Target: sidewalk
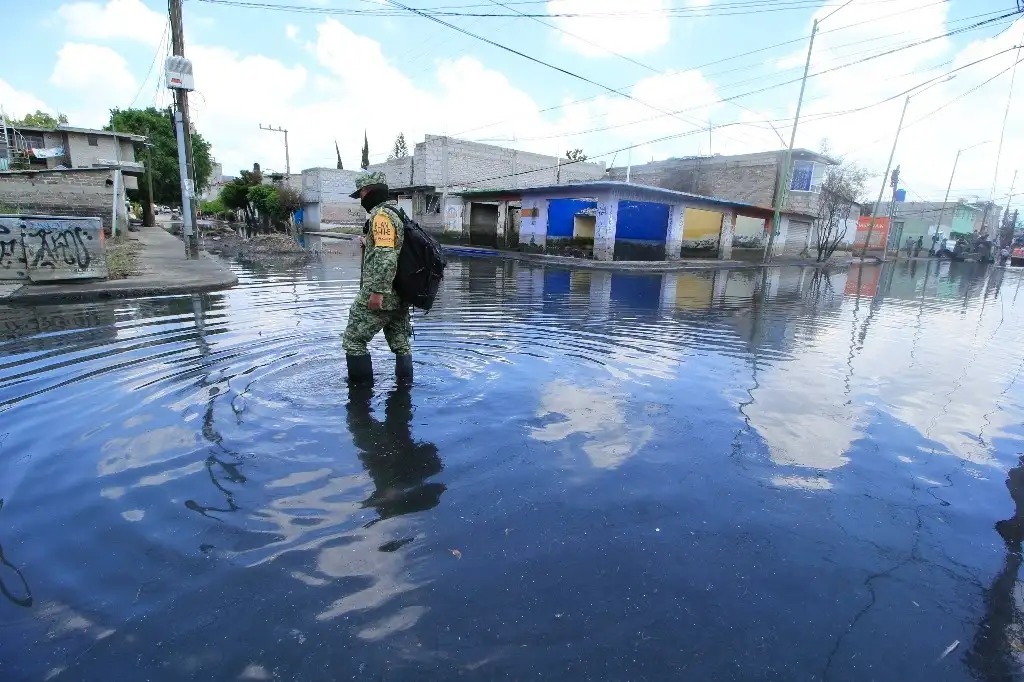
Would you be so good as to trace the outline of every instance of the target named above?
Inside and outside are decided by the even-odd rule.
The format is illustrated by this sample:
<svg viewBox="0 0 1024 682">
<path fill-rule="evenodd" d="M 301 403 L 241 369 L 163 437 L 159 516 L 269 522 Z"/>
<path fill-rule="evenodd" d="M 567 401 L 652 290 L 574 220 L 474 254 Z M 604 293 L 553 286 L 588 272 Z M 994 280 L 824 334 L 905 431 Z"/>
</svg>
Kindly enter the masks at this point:
<svg viewBox="0 0 1024 682">
<path fill-rule="evenodd" d="M 225 265 L 203 253 L 198 260 L 186 260 L 184 243 L 160 228 L 153 227 L 130 233 L 130 238 L 137 240 L 143 247 L 137 263 L 140 274 L 120 280 L 79 281 L 54 284 L 0 284 L 0 303 L 33 304 L 161 295 L 200 292 L 229 288 L 237 284 L 237 278 Z"/>
</svg>

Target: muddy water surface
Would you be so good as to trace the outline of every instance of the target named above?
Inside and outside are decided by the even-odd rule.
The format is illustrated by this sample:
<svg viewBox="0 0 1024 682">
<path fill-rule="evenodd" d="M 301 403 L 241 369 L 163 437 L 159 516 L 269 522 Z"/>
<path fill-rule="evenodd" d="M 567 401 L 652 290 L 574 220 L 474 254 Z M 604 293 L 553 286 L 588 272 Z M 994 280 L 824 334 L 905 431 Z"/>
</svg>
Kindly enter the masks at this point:
<svg viewBox="0 0 1024 682">
<path fill-rule="evenodd" d="M 649 276 L 558 270 L 477 258 L 453 263 L 438 309 L 416 322 L 416 387 L 397 391 L 383 338 L 374 343 L 378 382 L 373 392 L 348 394 L 339 337 L 358 282 L 358 263 L 346 252 L 327 254 L 309 266 L 259 270 L 236 265 L 242 285 L 222 293 L 0 311 L 0 680 L 677 679 L 989 680 L 1015 677 L 1022 639 L 1017 584 L 1024 524 L 1022 429 L 1024 301 L 1019 272 L 923 262 L 821 275 L 809 270 L 699 272 Z"/>
</svg>

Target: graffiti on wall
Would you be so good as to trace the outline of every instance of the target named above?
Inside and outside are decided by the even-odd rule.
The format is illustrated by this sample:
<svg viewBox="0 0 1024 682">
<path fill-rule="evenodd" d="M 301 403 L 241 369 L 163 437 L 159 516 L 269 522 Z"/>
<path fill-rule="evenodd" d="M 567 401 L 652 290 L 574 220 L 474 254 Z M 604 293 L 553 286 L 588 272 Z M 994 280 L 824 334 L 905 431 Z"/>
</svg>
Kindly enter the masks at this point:
<svg viewBox="0 0 1024 682">
<path fill-rule="evenodd" d="M 108 275 L 101 222 L 99 218 L 66 218 L 0 217 L 0 279 L 40 282 L 74 279 L 104 278 Z"/>
<path fill-rule="evenodd" d="M 0 281 L 7 280 L 22 280 L 26 278 L 24 253 L 20 242 L 20 230 L 0 222 Z"/>
</svg>

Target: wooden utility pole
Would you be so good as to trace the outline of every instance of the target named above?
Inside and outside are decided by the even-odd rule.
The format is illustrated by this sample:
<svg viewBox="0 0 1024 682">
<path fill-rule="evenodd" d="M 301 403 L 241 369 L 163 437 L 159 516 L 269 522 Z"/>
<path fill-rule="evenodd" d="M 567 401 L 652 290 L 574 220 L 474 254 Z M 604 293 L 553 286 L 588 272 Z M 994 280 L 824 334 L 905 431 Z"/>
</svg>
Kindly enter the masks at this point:
<svg viewBox="0 0 1024 682">
<path fill-rule="evenodd" d="M 768 240 L 763 257 L 764 263 L 772 260 L 775 238 L 776 234 L 780 231 L 781 221 L 781 211 L 787 199 L 789 187 L 789 177 L 791 169 L 793 152 L 811 60 L 815 38 L 818 31 L 819 22 L 816 18 L 813 23 L 797 105 L 789 145 L 783 156 L 782 162 L 778 171 L 773 216 Z"/>
<path fill-rule="evenodd" d="M 879 207 L 887 184 L 890 178 L 890 171 L 905 117 L 906 112 L 911 96 L 907 96 L 904 105 L 885 172 L 883 175 L 883 180 L 879 194 L 873 208 L 867 234 L 865 240 L 860 256 L 865 258 L 872 237 Z M 885 260 L 886 248 L 886 244 L 883 242 L 883 254 L 882 259 Z"/>
<path fill-rule="evenodd" d="M 284 134 L 284 141 L 286 160 L 286 176 L 290 179 L 290 161 L 288 139 L 288 130 L 280 127 L 264 126 L 260 123 L 260 129 L 265 131 L 280 132 Z M 288 185 L 290 180 L 285 180 L 285 184 Z"/>
<path fill-rule="evenodd" d="M 175 101 L 177 110 L 182 118 L 184 154 L 188 181 L 187 191 L 191 193 L 187 201 L 183 203 L 183 211 L 188 210 L 190 214 L 190 221 L 183 216 L 184 227 L 183 236 L 186 246 L 186 254 L 188 258 L 197 259 L 199 255 L 198 232 L 195 204 L 195 180 L 191 136 L 191 125 L 187 90 L 175 89 Z M 184 42 L 182 20 L 182 0 L 168 0 L 169 15 L 172 41 L 172 55 L 184 57 Z"/>
<path fill-rule="evenodd" d="M 147 126 L 146 131 L 146 140 L 144 144 L 146 155 L 146 171 L 147 193 L 146 201 L 143 207 L 143 227 L 155 227 L 155 203 L 153 191 L 153 172 L 151 150 L 153 145 L 150 131 Z"/>
</svg>

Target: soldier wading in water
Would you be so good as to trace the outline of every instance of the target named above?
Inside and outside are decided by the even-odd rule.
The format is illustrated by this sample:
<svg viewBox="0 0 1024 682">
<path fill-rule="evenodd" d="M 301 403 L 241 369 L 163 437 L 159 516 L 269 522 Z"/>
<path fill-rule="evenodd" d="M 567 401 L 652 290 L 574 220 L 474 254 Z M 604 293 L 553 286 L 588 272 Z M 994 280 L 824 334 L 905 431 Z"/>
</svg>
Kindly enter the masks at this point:
<svg viewBox="0 0 1024 682">
<path fill-rule="evenodd" d="M 403 222 L 396 202 L 388 200 L 389 191 L 384 175 L 378 172 L 361 175 L 356 181 L 356 190 L 350 197 L 360 199 L 361 206 L 369 213 L 362 245 L 363 251 L 360 289 L 350 309 L 348 321 L 343 340 L 343 347 L 346 353 L 349 384 L 364 385 L 373 383 L 373 368 L 367 345 L 376 334 L 382 330 L 391 350 L 396 354 L 396 378 L 400 384 L 411 384 L 413 377 L 412 351 L 411 346 L 412 327 L 409 305 L 401 300 L 393 287 L 404 237 Z"/>
</svg>

